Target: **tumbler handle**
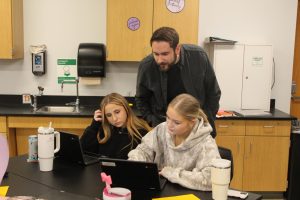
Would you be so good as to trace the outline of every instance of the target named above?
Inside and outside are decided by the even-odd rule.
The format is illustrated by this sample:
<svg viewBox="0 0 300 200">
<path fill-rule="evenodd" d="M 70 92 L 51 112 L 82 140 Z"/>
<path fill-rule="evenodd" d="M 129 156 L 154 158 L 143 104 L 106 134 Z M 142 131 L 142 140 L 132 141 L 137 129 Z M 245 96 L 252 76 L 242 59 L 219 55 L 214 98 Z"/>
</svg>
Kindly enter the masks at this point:
<svg viewBox="0 0 300 200">
<path fill-rule="evenodd" d="M 55 131 L 54 134 L 54 136 L 56 140 L 56 148 L 54 149 L 54 153 L 57 153 L 60 149 L 60 133 L 57 131 Z"/>
</svg>

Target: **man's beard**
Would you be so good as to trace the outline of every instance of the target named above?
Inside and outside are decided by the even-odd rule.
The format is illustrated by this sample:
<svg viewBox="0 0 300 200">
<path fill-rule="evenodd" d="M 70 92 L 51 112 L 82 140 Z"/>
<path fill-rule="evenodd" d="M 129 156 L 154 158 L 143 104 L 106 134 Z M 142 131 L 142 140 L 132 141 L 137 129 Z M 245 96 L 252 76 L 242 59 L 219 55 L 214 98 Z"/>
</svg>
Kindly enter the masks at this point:
<svg viewBox="0 0 300 200">
<path fill-rule="evenodd" d="M 177 56 L 174 56 L 174 59 L 171 63 L 171 64 L 166 65 L 168 64 L 164 63 L 159 64 L 159 67 L 160 71 L 166 72 L 167 71 L 174 65 L 176 64 L 177 60 Z"/>
</svg>

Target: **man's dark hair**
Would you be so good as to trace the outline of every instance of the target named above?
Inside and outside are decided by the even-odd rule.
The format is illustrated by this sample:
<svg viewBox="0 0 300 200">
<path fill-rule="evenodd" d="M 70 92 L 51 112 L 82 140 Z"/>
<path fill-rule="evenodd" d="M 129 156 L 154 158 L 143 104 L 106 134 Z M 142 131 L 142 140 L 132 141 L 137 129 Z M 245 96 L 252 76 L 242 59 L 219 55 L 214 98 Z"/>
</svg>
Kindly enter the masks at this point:
<svg viewBox="0 0 300 200">
<path fill-rule="evenodd" d="M 179 42 L 179 36 L 176 30 L 170 27 L 163 27 L 156 29 L 152 36 L 150 40 L 150 45 L 152 46 L 153 41 L 164 41 L 169 43 L 171 48 L 175 49 L 177 46 Z"/>
</svg>

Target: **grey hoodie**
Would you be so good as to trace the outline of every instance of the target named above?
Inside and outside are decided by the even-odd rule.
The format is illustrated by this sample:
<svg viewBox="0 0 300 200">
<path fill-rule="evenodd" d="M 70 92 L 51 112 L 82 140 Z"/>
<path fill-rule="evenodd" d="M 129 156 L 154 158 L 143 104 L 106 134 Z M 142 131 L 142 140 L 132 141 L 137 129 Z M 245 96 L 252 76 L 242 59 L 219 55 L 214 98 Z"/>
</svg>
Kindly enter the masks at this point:
<svg viewBox="0 0 300 200">
<path fill-rule="evenodd" d="M 155 162 L 161 170 L 161 174 L 171 182 L 177 183 L 187 188 L 208 191 L 206 190 L 211 190 L 211 161 L 215 158 L 220 158 L 217 146 L 215 140 L 211 137 L 210 132 L 213 130 L 209 123 L 204 123 L 202 119 L 198 120 L 190 134 L 180 145 L 176 146 L 174 144 L 172 136 L 167 132 L 167 126 L 166 121 L 160 124 L 142 138 L 142 143 L 135 149 L 129 152 L 128 156 L 130 160 L 134 160 L 151 162 Z"/>
</svg>

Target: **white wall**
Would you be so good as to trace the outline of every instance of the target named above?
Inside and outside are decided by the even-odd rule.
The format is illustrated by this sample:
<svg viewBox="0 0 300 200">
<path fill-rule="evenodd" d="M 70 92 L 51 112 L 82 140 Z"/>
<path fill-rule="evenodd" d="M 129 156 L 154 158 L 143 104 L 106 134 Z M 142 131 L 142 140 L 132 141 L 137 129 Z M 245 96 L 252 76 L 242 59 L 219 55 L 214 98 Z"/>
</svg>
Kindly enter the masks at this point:
<svg viewBox="0 0 300 200">
<path fill-rule="evenodd" d="M 199 26 L 200 44 L 203 45 L 204 38 L 208 36 L 217 36 L 247 43 L 265 43 L 273 45 L 276 70 L 275 84 L 272 90 L 272 98 L 276 98 L 276 108 L 277 108 L 288 113 L 290 112 L 290 104 L 291 84 L 293 64 L 294 47 L 297 11 L 297 0 L 228 0 L 224 1 L 220 0 L 200 0 L 200 18 Z"/>
<path fill-rule="evenodd" d="M 106 0 L 24 0 L 24 34 L 25 56 L 24 60 L 11 61 L 7 60 L 0 60 L 0 94 L 36 93 L 38 85 L 44 86 L 46 95 L 75 95 L 75 87 L 71 86 L 65 88 L 61 94 L 60 87 L 57 83 L 56 64 L 57 58 L 77 58 L 78 44 L 84 42 L 95 42 L 106 43 Z M 272 92 L 272 97 L 276 99 L 276 107 L 289 113 L 290 99 L 290 90 L 292 73 L 297 6 L 297 0 L 225 0 L 200 0 L 199 33 L 199 43 L 202 47 L 204 39 L 209 36 L 216 36 L 251 43 L 268 43 L 273 45 L 276 65 L 276 82 Z M 135 94 L 135 85 L 138 62 L 114 62 L 107 65 L 107 75 L 100 86 L 80 86 L 80 95 L 103 95 L 115 91 L 127 96 Z M 40 77 L 34 76 L 31 72 L 31 56 L 29 52 L 29 45 L 46 44 L 48 48 L 47 55 L 47 74 Z"/>
<path fill-rule="evenodd" d="M 25 55 L 24 60 L 11 61 L 7 60 L 0 60 L 0 94 L 8 94 L 37 93 L 37 86 L 41 86 L 45 87 L 44 94 L 49 95 L 76 95 L 76 89 L 74 85 L 65 85 L 63 93 L 61 91 L 60 86 L 57 82 L 57 78 L 56 63 L 58 58 L 77 58 L 78 44 L 85 42 L 94 42 L 105 43 L 106 39 L 106 0 L 24 0 L 24 41 Z M 115 91 L 127 96 L 135 94 L 136 75 L 138 66 L 137 62 L 129 62 L 123 63 L 115 62 L 107 64 L 107 73 L 100 86 L 90 86 L 80 85 L 80 95 L 93 96 L 104 95 L 110 92 Z M 45 75 L 41 76 L 34 76 L 31 71 L 31 55 L 29 49 L 29 45 L 47 44 L 47 71 Z"/>
</svg>

